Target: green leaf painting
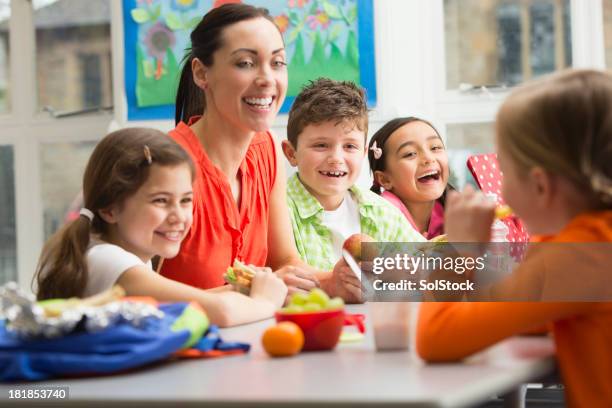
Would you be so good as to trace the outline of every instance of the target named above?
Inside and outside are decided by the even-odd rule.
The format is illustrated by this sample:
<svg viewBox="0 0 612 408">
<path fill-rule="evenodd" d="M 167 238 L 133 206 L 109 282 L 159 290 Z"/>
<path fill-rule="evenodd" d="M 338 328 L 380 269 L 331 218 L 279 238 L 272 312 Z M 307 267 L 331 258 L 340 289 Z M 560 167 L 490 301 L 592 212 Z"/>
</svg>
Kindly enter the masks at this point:
<svg viewBox="0 0 612 408">
<path fill-rule="evenodd" d="M 131 13 L 132 17 L 136 23 L 141 24 L 148 22 L 150 19 L 150 15 L 148 11 L 143 9 L 135 9 L 131 11 Z"/>
<path fill-rule="evenodd" d="M 182 22 L 176 13 L 167 13 L 165 20 L 166 24 L 171 30 L 176 31 L 180 30 L 184 28 L 183 26 L 184 26 Z"/>
<path fill-rule="evenodd" d="M 294 96 L 298 94 L 302 86 L 310 80 L 320 77 L 327 77 L 339 80 L 349 80 L 360 84 L 359 49 L 357 39 L 358 32 L 357 21 L 357 0 L 286 0 L 284 6 L 271 11 L 275 17 L 275 21 L 284 36 L 289 62 L 289 79 L 288 96 Z"/>
<path fill-rule="evenodd" d="M 146 56 L 141 47 L 137 47 L 137 66 L 140 67 L 138 74 L 138 83 L 136 89 L 136 95 L 139 102 L 139 106 L 144 107 L 174 104 L 175 91 L 178 84 L 178 77 L 177 73 L 179 68 L 178 63 L 172 51 L 168 49 L 167 54 L 168 60 L 161 76 L 157 79 L 155 76 L 156 69 L 152 63 L 146 59 Z M 174 91 L 167 92 L 169 89 Z"/>
<path fill-rule="evenodd" d="M 332 19 L 341 19 L 342 17 L 341 12 L 340 14 L 340 9 L 336 6 L 327 1 L 323 1 L 323 7 L 326 14 Z"/>
</svg>

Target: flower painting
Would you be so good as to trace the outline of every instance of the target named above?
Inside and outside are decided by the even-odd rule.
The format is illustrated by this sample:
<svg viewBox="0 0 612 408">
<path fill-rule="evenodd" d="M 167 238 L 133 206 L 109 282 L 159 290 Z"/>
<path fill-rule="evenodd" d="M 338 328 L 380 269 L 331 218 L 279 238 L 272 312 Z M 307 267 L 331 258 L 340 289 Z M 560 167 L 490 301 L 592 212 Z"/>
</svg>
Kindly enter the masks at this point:
<svg viewBox="0 0 612 408">
<path fill-rule="evenodd" d="M 287 100 L 280 111 L 287 112 L 294 98 L 307 81 L 322 77 L 354 81 L 366 89 L 370 107 L 376 103 L 372 0 L 131 0 L 123 0 L 125 42 L 125 73 L 128 108 L 128 120 L 173 118 L 174 99 L 180 71 L 180 63 L 186 48 L 190 47 L 189 34 L 208 10 L 226 3 L 238 3 L 243 2 L 268 9 L 285 40 L 289 73 L 289 83 Z"/>
</svg>

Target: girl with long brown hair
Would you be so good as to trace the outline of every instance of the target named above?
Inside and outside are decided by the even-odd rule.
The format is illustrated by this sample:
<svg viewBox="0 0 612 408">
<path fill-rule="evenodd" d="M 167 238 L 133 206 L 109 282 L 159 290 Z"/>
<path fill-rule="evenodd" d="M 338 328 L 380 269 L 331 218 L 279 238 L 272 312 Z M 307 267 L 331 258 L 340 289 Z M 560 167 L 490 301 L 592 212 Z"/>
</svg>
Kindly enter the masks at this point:
<svg viewBox="0 0 612 408">
<path fill-rule="evenodd" d="M 161 301 L 196 301 L 200 303 L 213 323 L 225 326 L 244 323 L 269 317 L 283 303 L 287 290 L 282 281 L 269 271 L 261 270 L 254 276 L 250 297 L 230 291 L 229 285 L 214 292 L 201 290 L 160 276 L 152 270 L 151 260 L 155 255 L 170 259 L 178 254 L 183 240 L 192 226 L 194 166 L 186 152 L 164 133 L 153 129 L 141 128 L 129 128 L 110 133 L 95 148 L 85 170 L 83 185 L 84 206 L 80 212 L 80 216 L 54 235 L 43 250 L 35 278 L 38 285 L 37 297 L 41 299 L 90 296 L 118 284 L 131 296 L 151 296 Z"/>
</svg>

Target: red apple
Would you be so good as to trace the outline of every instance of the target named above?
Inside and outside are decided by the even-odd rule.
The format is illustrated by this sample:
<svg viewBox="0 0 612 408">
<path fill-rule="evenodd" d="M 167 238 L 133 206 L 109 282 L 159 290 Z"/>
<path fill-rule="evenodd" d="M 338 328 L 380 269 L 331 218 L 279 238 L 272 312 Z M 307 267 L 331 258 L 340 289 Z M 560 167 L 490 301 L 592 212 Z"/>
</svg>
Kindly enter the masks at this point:
<svg viewBox="0 0 612 408">
<path fill-rule="evenodd" d="M 344 241 L 343 248 L 347 250 L 357 261 L 363 260 L 362 253 L 362 243 L 371 242 L 376 242 L 373 238 L 366 234 L 358 233 L 359 234 L 354 234 L 349 237 Z"/>
</svg>

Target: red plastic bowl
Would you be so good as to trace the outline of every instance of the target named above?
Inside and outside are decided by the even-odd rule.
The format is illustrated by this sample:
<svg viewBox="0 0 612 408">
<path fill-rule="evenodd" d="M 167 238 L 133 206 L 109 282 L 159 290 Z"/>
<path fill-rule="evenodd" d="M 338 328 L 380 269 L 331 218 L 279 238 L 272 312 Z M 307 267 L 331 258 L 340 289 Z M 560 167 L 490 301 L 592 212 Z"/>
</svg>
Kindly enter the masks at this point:
<svg viewBox="0 0 612 408">
<path fill-rule="evenodd" d="M 355 314 L 345 314 L 344 309 L 336 309 L 338 310 L 296 313 L 292 313 L 276 312 L 275 317 L 277 322 L 290 321 L 298 325 L 303 330 L 305 342 L 302 350 L 331 350 L 336 346 L 339 340 L 344 325 L 356 325 L 361 332 L 364 332 L 363 315 Z"/>
</svg>

